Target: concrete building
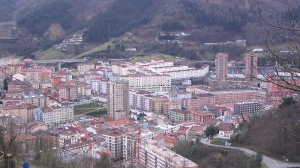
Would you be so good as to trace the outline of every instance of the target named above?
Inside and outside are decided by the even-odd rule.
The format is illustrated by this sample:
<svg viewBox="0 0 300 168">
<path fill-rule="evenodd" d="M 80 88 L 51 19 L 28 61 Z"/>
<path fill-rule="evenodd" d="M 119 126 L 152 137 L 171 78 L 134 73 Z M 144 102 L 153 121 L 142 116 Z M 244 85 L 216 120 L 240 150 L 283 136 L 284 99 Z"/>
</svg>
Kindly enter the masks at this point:
<svg viewBox="0 0 300 168">
<path fill-rule="evenodd" d="M 126 118 L 129 116 L 129 85 L 128 81 L 122 80 L 118 80 L 120 81 L 112 81 L 108 82 L 107 89 L 107 115 L 113 119 L 114 120 L 116 120 Z"/>
<path fill-rule="evenodd" d="M 164 114 L 169 116 L 170 114 L 170 110 L 177 109 L 181 109 L 181 103 L 179 102 L 167 101 L 169 102 L 165 102 L 163 106 L 163 112 Z"/>
<path fill-rule="evenodd" d="M 65 104 L 59 105 L 47 106 L 39 108 L 36 109 L 34 113 L 34 118 L 35 120 L 43 122 L 49 127 L 56 125 L 60 123 L 64 123 L 66 122 L 73 121 L 74 115 L 74 108 L 72 104 L 66 103 Z"/>
<path fill-rule="evenodd" d="M 214 114 L 210 112 L 197 112 L 193 111 L 192 113 L 193 119 L 193 121 L 195 121 L 203 123 L 207 120 L 212 119 L 216 118 L 215 117 L 215 114 Z"/>
<path fill-rule="evenodd" d="M 260 111 L 260 104 L 256 102 L 244 102 L 240 103 L 235 103 L 234 106 L 234 112 L 240 114 L 250 114 L 257 115 Z"/>
<path fill-rule="evenodd" d="M 261 90 L 252 90 L 249 88 L 235 87 L 235 86 L 220 88 L 214 88 L 207 86 L 201 86 L 195 89 L 195 94 L 211 94 L 215 96 L 215 103 L 218 104 L 227 103 L 231 103 L 247 101 L 253 101 L 257 99 L 257 93 L 261 92 L 259 91 Z"/>
<path fill-rule="evenodd" d="M 26 77 L 25 80 L 28 81 L 42 81 L 42 69 L 30 68 L 26 69 L 23 69 L 22 72 Z"/>
<path fill-rule="evenodd" d="M 228 54 L 222 53 L 218 53 L 216 56 L 215 64 L 216 68 L 216 79 L 221 81 L 225 81 L 227 77 L 228 69 L 227 70 L 228 58 Z"/>
<path fill-rule="evenodd" d="M 77 71 L 81 74 L 83 74 L 91 69 L 95 69 L 95 64 L 91 63 L 86 63 L 84 64 L 77 64 Z"/>
<path fill-rule="evenodd" d="M 20 116 L 22 119 L 22 123 L 26 123 L 29 122 L 34 121 L 34 112 L 37 108 L 38 107 L 34 105 L 29 103 L 13 103 L 7 102 L 9 103 L 5 103 L 1 108 L 1 114 L 6 115 L 13 115 Z"/>
<path fill-rule="evenodd" d="M 179 122 L 182 121 L 191 121 L 193 120 L 193 116 L 191 112 L 186 110 L 176 109 L 172 109 L 174 110 L 170 110 L 170 120 Z"/>
<path fill-rule="evenodd" d="M 109 132 L 103 134 L 103 137 L 106 143 L 107 148 L 111 151 L 112 156 L 110 157 L 113 159 L 118 159 L 123 157 L 123 141 L 124 133 L 116 129 Z"/>
<path fill-rule="evenodd" d="M 246 77 L 248 81 L 255 81 L 257 77 L 258 71 L 258 56 L 255 54 L 246 54 L 245 57 L 246 61 L 245 66 L 245 71 Z"/>
<path fill-rule="evenodd" d="M 140 90 L 154 92 L 163 92 L 170 91 L 171 89 L 171 76 L 169 75 L 147 75 L 139 73 L 135 73 L 137 74 L 131 74 L 123 76 L 121 76 L 121 79 L 130 81 L 129 82 L 129 89 L 132 90 Z"/>
<path fill-rule="evenodd" d="M 198 165 L 191 161 L 178 154 L 167 148 L 163 147 L 158 147 L 149 143 L 144 142 L 146 143 L 140 145 L 139 148 L 139 154 L 140 164 L 145 167 L 154 168 L 174 168 L 178 167 L 193 168 L 198 168 Z"/>
</svg>

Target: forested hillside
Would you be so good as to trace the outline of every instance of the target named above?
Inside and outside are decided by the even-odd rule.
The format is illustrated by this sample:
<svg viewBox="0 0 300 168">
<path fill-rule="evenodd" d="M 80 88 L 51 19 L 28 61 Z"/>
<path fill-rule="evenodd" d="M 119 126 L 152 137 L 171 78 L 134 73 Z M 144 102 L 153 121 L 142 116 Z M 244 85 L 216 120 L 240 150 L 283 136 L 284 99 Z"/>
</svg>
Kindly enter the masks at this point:
<svg viewBox="0 0 300 168">
<path fill-rule="evenodd" d="M 240 138 L 236 137 L 233 139 L 247 146 L 251 146 L 261 150 L 269 154 L 270 153 L 279 157 L 280 158 L 284 156 L 291 161 L 300 161 L 300 128 L 299 123 L 300 119 L 299 110 L 300 106 L 299 103 L 294 104 L 293 100 L 289 100 L 292 98 L 286 98 L 284 102 L 280 109 L 276 109 L 269 111 L 267 115 L 260 116 L 254 119 L 242 126 L 243 133 Z"/>
<path fill-rule="evenodd" d="M 67 11 L 72 7 L 69 3 L 59 0 L 55 1 L 54 1 L 47 5 L 41 8 L 34 11 L 34 12 L 30 13 L 23 18 L 19 20 L 18 19 L 17 25 L 26 27 L 29 32 L 33 34 L 39 35 L 43 35 L 45 31 L 49 28 L 52 23 L 59 23 L 64 29 L 68 29 L 72 27 L 73 23 L 73 20 L 74 16 L 73 16 Z"/>
<path fill-rule="evenodd" d="M 264 45 L 263 39 L 269 27 L 261 21 L 259 14 L 258 2 L 249 0 L 231 0 L 230 3 L 224 3 L 220 0 L 172 0 L 170 1 L 162 0 L 53 0 L 0 0 L 0 5 L 4 10 L 0 10 L 0 17 L 4 20 L 8 21 L 13 18 L 17 19 L 18 30 L 22 39 L 29 38 L 23 42 L 28 44 L 32 50 L 44 48 L 45 44 L 55 44 L 53 41 L 58 39 L 63 40 L 69 35 L 80 30 L 84 31 L 84 36 L 85 42 L 99 45 L 112 39 L 123 35 L 127 32 L 131 32 L 136 39 L 133 44 L 143 52 L 162 53 L 185 57 L 191 59 L 199 59 L 208 53 L 208 56 L 202 59 L 215 59 L 209 55 L 213 55 L 217 52 L 226 52 L 230 54 L 231 59 L 238 60 L 240 55 L 245 51 L 245 48 L 230 46 L 218 46 L 214 47 L 198 46 L 204 43 L 222 43 L 239 39 L 247 39 L 247 46 L 260 45 Z M 260 2 L 260 8 L 264 17 L 271 21 L 281 20 L 286 21 L 289 19 L 286 14 L 290 7 L 296 14 L 298 11 L 294 9 L 296 2 L 293 0 L 289 1 L 279 0 L 265 0 Z M 284 38 L 275 33 L 269 37 L 272 42 L 278 44 L 285 43 Z M 178 38 L 169 34 L 176 32 L 184 32 L 192 35 Z M 176 41 L 183 41 L 186 46 L 180 46 Z M 166 44 L 167 40 L 174 40 L 172 44 Z M 33 35 L 39 42 L 30 40 Z M 162 32 L 167 34 L 167 36 L 159 36 Z M 53 26 L 58 31 L 52 31 Z M 158 44 L 157 40 L 164 41 Z"/>
<path fill-rule="evenodd" d="M 123 35 L 127 31 L 142 24 L 148 24 L 151 19 L 152 10 L 150 10 L 154 0 L 116 0 L 109 8 L 104 14 L 98 14 L 93 21 L 88 27 L 84 34 L 85 40 L 92 42 L 104 42 L 108 41 L 110 37 L 117 37 Z"/>
<path fill-rule="evenodd" d="M 16 8 L 16 2 L 19 0 L 0 0 L 0 22 L 5 22 L 12 21 L 13 19 L 13 15 Z"/>
</svg>

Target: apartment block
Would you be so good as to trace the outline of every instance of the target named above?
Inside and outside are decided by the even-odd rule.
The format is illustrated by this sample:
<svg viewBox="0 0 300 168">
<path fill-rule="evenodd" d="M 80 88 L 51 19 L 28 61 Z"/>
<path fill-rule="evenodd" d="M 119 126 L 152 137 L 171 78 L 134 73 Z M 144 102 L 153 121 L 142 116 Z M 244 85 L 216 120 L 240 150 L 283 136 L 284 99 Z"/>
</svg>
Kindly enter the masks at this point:
<svg viewBox="0 0 300 168">
<path fill-rule="evenodd" d="M 242 102 L 240 103 L 235 103 L 234 106 L 234 112 L 240 114 L 255 114 L 253 115 L 259 114 L 260 110 L 260 104 L 256 102 Z"/>
<path fill-rule="evenodd" d="M 181 109 L 181 102 L 178 102 L 168 101 L 164 103 L 163 108 L 163 114 L 165 114 L 169 116 L 170 114 L 170 110 L 177 109 Z"/>
<path fill-rule="evenodd" d="M 102 135 L 105 141 L 107 148 L 111 151 L 112 155 L 111 158 L 114 159 L 118 159 L 123 157 L 123 141 L 124 133 L 116 129 L 109 132 L 105 133 Z"/>
<path fill-rule="evenodd" d="M 95 64 L 91 63 L 86 63 L 84 64 L 77 64 L 77 71 L 81 74 L 83 74 L 91 69 L 95 69 Z"/>
<path fill-rule="evenodd" d="M 245 64 L 245 68 L 246 80 L 251 81 L 255 81 L 257 77 L 258 71 L 258 56 L 255 54 L 246 54 L 245 57 L 246 62 Z"/>
<path fill-rule="evenodd" d="M 146 143 L 139 145 L 139 157 L 141 165 L 145 167 L 154 168 L 175 168 L 179 167 L 192 168 L 198 168 L 198 165 L 191 161 L 178 154 L 177 154 L 171 150 L 164 147 L 158 147 L 149 143 Z"/>
<path fill-rule="evenodd" d="M 259 91 L 260 90 L 252 90 L 249 88 L 233 88 L 235 87 L 229 88 L 214 88 L 206 86 L 202 86 L 195 89 L 195 91 L 196 94 L 211 94 L 215 96 L 215 103 L 218 104 L 227 103 L 231 103 L 247 101 L 252 101 L 257 99 L 257 97 L 256 96 Z"/>
<path fill-rule="evenodd" d="M 209 94 L 200 94 L 196 95 L 193 97 L 189 99 L 188 99 L 183 100 L 186 101 L 186 108 L 191 111 L 194 111 L 201 110 L 205 107 L 204 106 L 210 105 L 214 105 L 215 103 L 215 95 L 211 94 L 207 93 Z"/>
<path fill-rule="evenodd" d="M 169 117 L 171 121 L 177 121 L 175 122 L 186 121 L 191 121 L 193 120 L 193 116 L 191 112 L 186 110 L 176 109 L 172 109 L 174 110 L 170 110 L 170 115 Z"/>
<path fill-rule="evenodd" d="M 29 103 L 15 103 L 7 102 L 9 103 L 5 103 L 1 108 L 1 114 L 6 115 L 13 115 L 20 116 L 22 119 L 22 123 L 26 123 L 29 122 L 34 121 L 34 113 L 37 108 L 38 107 L 34 105 Z"/>
<path fill-rule="evenodd" d="M 79 143 L 81 139 L 81 135 L 79 133 L 71 131 L 63 131 L 59 134 L 58 139 L 59 143 L 59 147 L 65 146 L 66 145 L 75 144 Z"/>
<path fill-rule="evenodd" d="M 171 76 L 169 75 L 147 75 L 139 73 L 135 73 L 137 74 L 128 74 L 130 75 L 121 76 L 121 79 L 129 81 L 129 89 L 132 90 L 140 90 L 154 92 L 163 92 L 170 91 L 171 89 Z"/>
<path fill-rule="evenodd" d="M 164 104 L 169 101 L 167 97 L 163 96 L 154 96 L 153 99 L 153 111 L 157 113 L 163 113 L 164 108 Z"/>
<path fill-rule="evenodd" d="M 25 80 L 28 81 L 42 81 L 42 69 L 32 68 L 26 68 L 28 69 L 23 69 L 22 72 L 26 77 Z"/>
<path fill-rule="evenodd" d="M 66 103 L 65 104 L 59 105 L 47 106 L 39 108 L 36 109 L 34 113 L 34 118 L 35 120 L 43 122 L 49 127 L 62 123 L 73 121 L 74 115 L 74 108 L 72 104 Z"/>
<path fill-rule="evenodd" d="M 192 112 L 193 120 L 194 121 L 195 121 L 203 123 L 208 120 L 210 119 L 214 119 L 215 118 L 215 114 L 214 114 L 210 112 L 200 112 L 194 111 Z"/>
<path fill-rule="evenodd" d="M 227 77 L 228 70 L 227 66 L 228 62 L 228 54 L 222 53 L 218 53 L 216 56 L 215 64 L 216 68 L 216 79 L 221 81 L 225 81 Z"/>
<path fill-rule="evenodd" d="M 129 86 L 128 81 L 122 80 L 118 80 L 120 81 L 112 81 L 108 82 L 107 89 L 107 115 L 113 119 L 113 120 L 117 120 L 120 119 L 127 118 L 129 114 Z"/>
</svg>

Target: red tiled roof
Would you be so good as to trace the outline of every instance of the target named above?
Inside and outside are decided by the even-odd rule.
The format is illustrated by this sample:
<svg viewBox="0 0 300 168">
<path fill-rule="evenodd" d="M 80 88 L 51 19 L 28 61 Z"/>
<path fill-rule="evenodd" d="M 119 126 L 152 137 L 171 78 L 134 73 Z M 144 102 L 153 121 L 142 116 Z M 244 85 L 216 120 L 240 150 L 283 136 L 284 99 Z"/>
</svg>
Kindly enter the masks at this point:
<svg viewBox="0 0 300 168">
<path fill-rule="evenodd" d="M 166 137 L 164 141 L 164 142 L 171 143 L 176 143 L 177 141 L 177 139 L 175 138 L 170 137 Z"/>
<path fill-rule="evenodd" d="M 232 124 L 230 123 L 220 123 L 218 127 L 219 127 L 219 130 L 229 131 L 232 130 Z"/>
</svg>

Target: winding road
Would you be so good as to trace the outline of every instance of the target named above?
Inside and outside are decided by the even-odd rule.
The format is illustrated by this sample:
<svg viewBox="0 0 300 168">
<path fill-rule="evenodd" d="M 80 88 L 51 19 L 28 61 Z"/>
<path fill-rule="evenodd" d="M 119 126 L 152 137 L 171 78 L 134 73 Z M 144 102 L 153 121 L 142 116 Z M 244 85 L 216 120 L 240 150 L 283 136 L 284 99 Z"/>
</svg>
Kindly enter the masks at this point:
<svg viewBox="0 0 300 168">
<path fill-rule="evenodd" d="M 272 168 L 287 168 L 289 167 L 300 168 L 300 164 L 298 163 L 284 163 L 281 161 L 275 160 L 269 157 L 265 156 L 263 156 L 263 160 L 267 167 Z M 237 147 L 229 146 L 225 146 L 210 144 L 211 143 L 207 141 L 207 138 L 202 138 L 201 141 L 201 143 L 206 145 L 211 146 L 222 148 L 234 149 L 235 150 L 240 150 L 251 155 L 256 155 L 256 152 L 253 151 L 246 148 Z"/>
</svg>

